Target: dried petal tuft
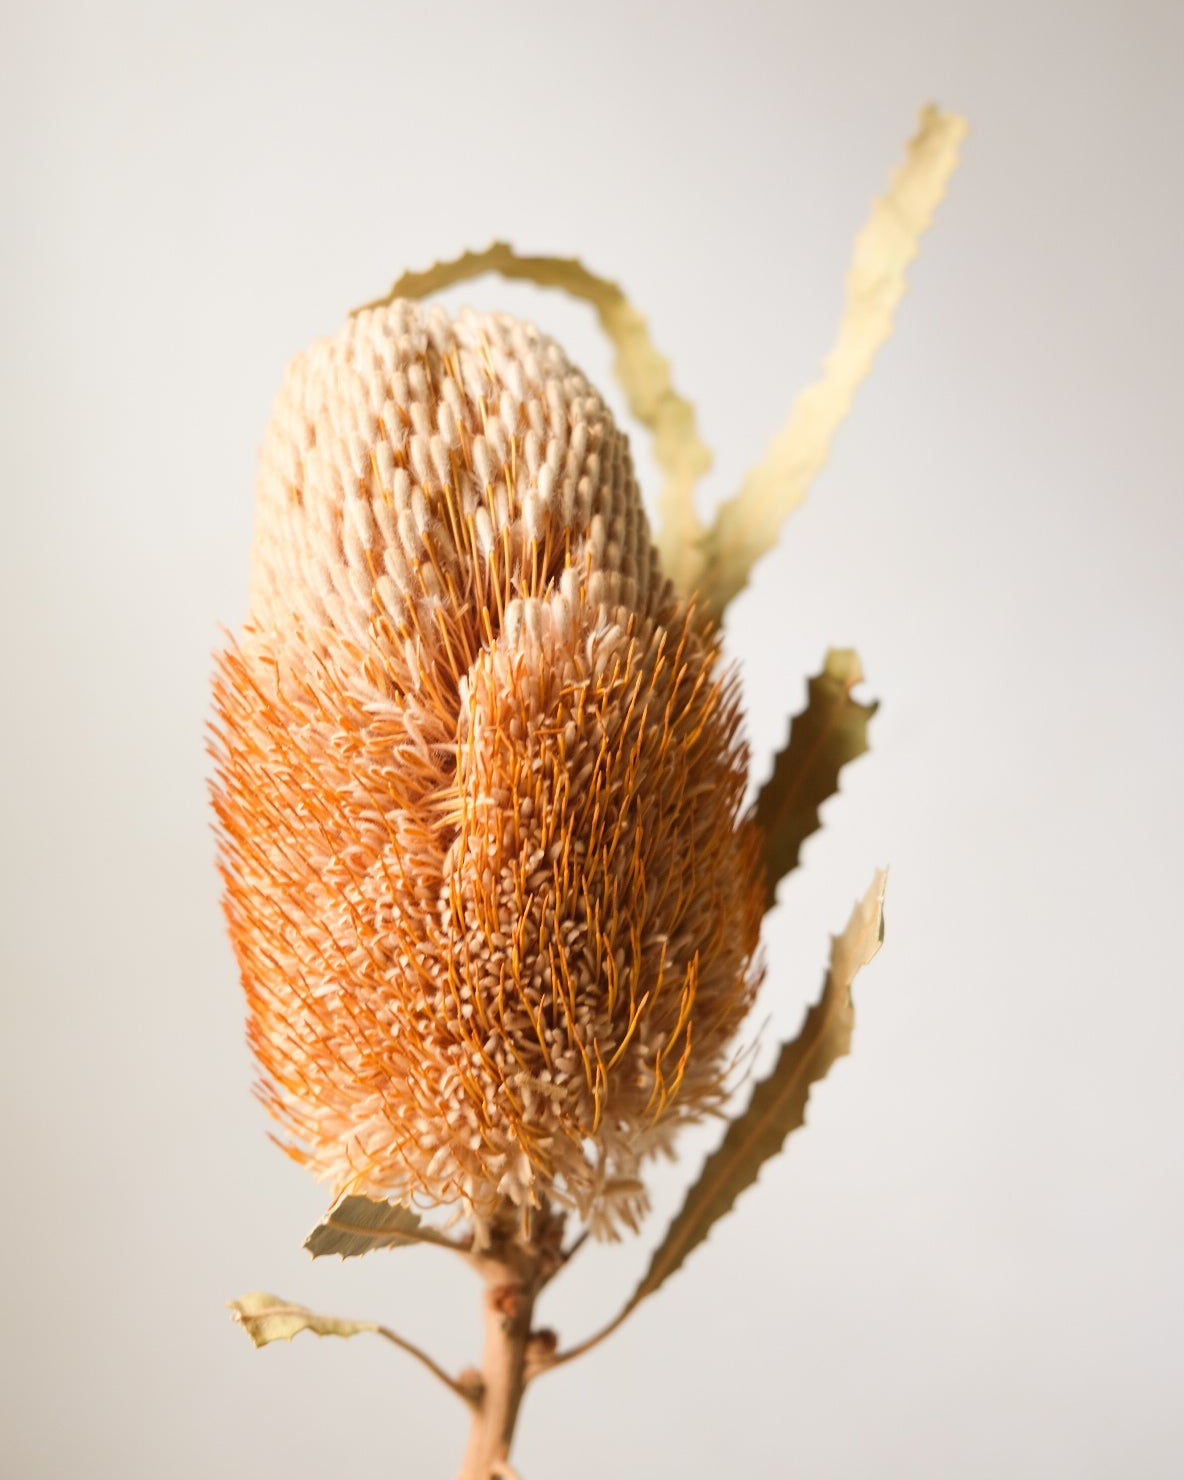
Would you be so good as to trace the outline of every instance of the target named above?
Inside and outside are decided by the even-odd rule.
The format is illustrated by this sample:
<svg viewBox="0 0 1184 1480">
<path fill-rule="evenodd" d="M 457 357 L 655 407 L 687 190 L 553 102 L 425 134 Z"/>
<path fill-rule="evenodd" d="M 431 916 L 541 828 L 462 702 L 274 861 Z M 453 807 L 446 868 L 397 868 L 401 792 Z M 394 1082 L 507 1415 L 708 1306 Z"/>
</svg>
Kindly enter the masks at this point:
<svg viewBox="0 0 1184 1480">
<path fill-rule="evenodd" d="M 721 669 L 716 632 L 661 574 L 626 445 L 600 396 L 537 329 L 506 316 L 446 315 L 400 300 L 360 314 L 290 364 L 261 453 L 249 618 L 238 644 L 218 660 L 215 790 L 227 916 L 249 1004 L 249 1038 L 262 1070 L 261 1097 L 287 1133 L 290 1153 L 341 1190 L 454 1205 L 478 1219 L 546 1198 L 577 1209 L 600 1233 L 634 1225 L 645 1205 L 637 1168 L 683 1122 L 719 1105 L 735 1032 L 751 1001 L 764 888 L 755 826 L 741 812 L 747 770 L 734 678 Z"/>
</svg>

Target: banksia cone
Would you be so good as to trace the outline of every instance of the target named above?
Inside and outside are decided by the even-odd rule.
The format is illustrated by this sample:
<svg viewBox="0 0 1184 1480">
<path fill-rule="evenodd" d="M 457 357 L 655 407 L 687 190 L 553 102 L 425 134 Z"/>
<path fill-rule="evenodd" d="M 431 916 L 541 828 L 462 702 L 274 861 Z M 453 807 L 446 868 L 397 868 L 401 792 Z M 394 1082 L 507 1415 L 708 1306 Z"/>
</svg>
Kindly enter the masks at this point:
<svg viewBox="0 0 1184 1480">
<path fill-rule="evenodd" d="M 249 617 L 238 643 L 221 657 L 216 688 L 216 790 L 226 911 L 249 1005 L 249 1038 L 262 1072 L 260 1092 L 295 1157 L 342 1190 L 451 1206 L 481 1222 L 509 1204 L 570 1206 L 602 1232 L 634 1222 L 645 1204 L 637 1169 L 682 1124 L 721 1103 L 738 1027 L 757 985 L 754 958 L 765 895 L 757 834 L 741 808 L 747 775 L 735 681 L 721 666 L 716 630 L 662 575 L 622 434 L 599 395 L 547 337 L 508 316 L 446 315 L 401 300 L 360 314 L 290 364 L 262 447 Z"/>
</svg>

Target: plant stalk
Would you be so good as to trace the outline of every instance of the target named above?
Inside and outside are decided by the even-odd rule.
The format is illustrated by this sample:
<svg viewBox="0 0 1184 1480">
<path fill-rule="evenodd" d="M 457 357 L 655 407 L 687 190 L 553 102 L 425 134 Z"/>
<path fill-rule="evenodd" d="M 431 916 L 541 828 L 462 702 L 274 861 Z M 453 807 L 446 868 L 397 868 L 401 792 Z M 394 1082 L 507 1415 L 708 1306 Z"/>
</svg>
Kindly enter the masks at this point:
<svg viewBox="0 0 1184 1480">
<path fill-rule="evenodd" d="M 468 1445 L 457 1480 L 490 1480 L 496 1466 L 507 1461 L 526 1384 L 526 1363 L 537 1286 L 504 1264 L 488 1270 L 484 1301 L 485 1333 L 482 1365 L 483 1393 L 474 1411 Z"/>
</svg>

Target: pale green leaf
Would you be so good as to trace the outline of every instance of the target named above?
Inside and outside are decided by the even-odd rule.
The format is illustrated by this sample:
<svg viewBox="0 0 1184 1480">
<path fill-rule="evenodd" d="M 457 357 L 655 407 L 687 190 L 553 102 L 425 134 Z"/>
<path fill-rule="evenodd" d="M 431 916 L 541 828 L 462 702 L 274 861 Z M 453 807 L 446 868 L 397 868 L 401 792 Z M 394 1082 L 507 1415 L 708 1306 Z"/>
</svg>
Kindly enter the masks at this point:
<svg viewBox="0 0 1184 1480">
<path fill-rule="evenodd" d="M 259 1348 L 275 1340 L 290 1341 L 298 1333 L 307 1329 L 320 1336 L 329 1335 L 347 1337 L 366 1332 L 379 1332 L 380 1328 L 374 1323 L 318 1315 L 302 1306 L 289 1303 L 274 1295 L 264 1292 L 253 1292 L 229 1304 L 233 1320 L 241 1324 L 254 1345 Z"/>
<path fill-rule="evenodd" d="M 613 1333 L 645 1298 L 659 1289 L 757 1178 L 765 1162 L 780 1152 L 789 1134 L 804 1123 L 807 1100 L 812 1086 L 825 1076 L 836 1059 L 849 1052 L 854 1016 L 850 989 L 857 973 L 877 952 L 883 938 L 883 901 L 887 872 L 879 870 L 864 898 L 858 902 L 842 935 L 832 939 L 830 964 L 822 995 L 808 1013 L 797 1038 L 783 1047 L 772 1073 L 755 1088 L 745 1111 L 731 1123 L 721 1145 L 708 1159 L 656 1252 L 644 1277 L 627 1304 L 613 1320 L 595 1334 L 547 1362 L 548 1370 L 581 1356 Z"/>
<path fill-rule="evenodd" d="M 840 768 L 867 750 L 867 726 L 878 705 L 861 703 L 852 697 L 852 690 L 864 677 L 854 650 L 828 651 L 823 671 L 809 680 L 807 707 L 793 719 L 788 742 L 775 759 L 774 766 L 756 801 L 755 818 L 765 837 L 764 855 L 767 881 L 767 907 L 773 904 L 778 882 L 798 865 L 801 846 L 806 838 L 820 827 L 819 806 L 838 790 Z"/>
<path fill-rule="evenodd" d="M 673 1274 L 746 1188 L 755 1181 L 764 1163 L 780 1151 L 788 1135 L 804 1123 L 806 1104 L 812 1086 L 824 1077 L 836 1060 L 849 1052 L 854 1018 L 851 987 L 858 970 L 875 956 L 883 939 L 883 900 L 887 872 L 878 870 L 869 891 L 856 906 L 843 933 L 832 940 L 830 966 L 820 1000 L 809 1011 L 798 1037 L 783 1047 L 772 1073 L 755 1088 L 746 1110 L 732 1122 L 720 1147 L 708 1158 L 700 1176 L 668 1230 L 630 1304 L 631 1308 L 656 1290 Z"/>
<path fill-rule="evenodd" d="M 449 1244 L 448 1240 L 422 1222 L 415 1213 L 404 1205 L 348 1194 L 338 1200 L 304 1242 L 304 1247 L 315 1257 L 336 1254 L 344 1259 L 382 1248 L 399 1247 L 422 1242 Z"/>
<path fill-rule="evenodd" d="M 799 395 L 783 428 L 774 436 L 764 458 L 748 475 L 738 493 L 721 507 L 701 546 L 702 563 L 694 583 L 717 617 L 747 582 L 754 563 L 775 546 L 784 520 L 801 502 L 827 458 L 834 435 L 848 413 L 855 390 L 870 369 L 876 353 L 890 333 L 894 313 L 905 290 L 905 274 L 956 164 L 958 149 L 966 130 L 965 119 L 930 106 L 923 110 L 918 131 L 909 144 L 904 162 L 893 174 L 886 195 L 875 203 L 869 220 L 856 238 L 847 281 L 846 301 L 836 340 L 824 363 L 822 375 Z"/>
</svg>

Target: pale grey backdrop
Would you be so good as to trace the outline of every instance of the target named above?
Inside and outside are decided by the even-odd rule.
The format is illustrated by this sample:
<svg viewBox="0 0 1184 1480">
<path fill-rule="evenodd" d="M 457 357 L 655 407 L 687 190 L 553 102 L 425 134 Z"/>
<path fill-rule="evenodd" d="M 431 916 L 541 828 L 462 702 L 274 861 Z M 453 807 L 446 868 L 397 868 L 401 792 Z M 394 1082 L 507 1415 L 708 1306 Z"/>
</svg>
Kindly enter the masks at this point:
<svg viewBox="0 0 1184 1480">
<path fill-rule="evenodd" d="M 856 1049 L 816 1096 L 809 1127 L 676 1279 L 609 1344 L 531 1392 L 515 1457 L 525 1480 L 606 1477 L 1165 1477 L 1184 1471 L 1180 932 L 1181 148 L 1182 9 L 1165 3 L 586 5 L 5 5 L 2 71 L 3 721 L 3 1238 L 0 1472 L 15 1479 L 375 1475 L 448 1480 L 461 1446 L 462 1411 L 399 1353 L 365 1340 L 251 1350 L 221 1302 L 258 1285 L 324 1309 L 386 1318 L 458 1366 L 477 1354 L 476 1284 L 431 1251 L 313 1267 L 299 1246 L 324 1193 L 273 1149 L 251 1095 L 238 987 L 219 917 L 202 754 L 211 648 L 243 612 L 255 452 L 285 358 L 410 266 L 503 236 L 530 250 L 574 253 L 628 285 L 719 452 L 704 507 L 732 489 L 830 343 L 850 240 L 930 96 L 969 115 L 974 131 L 889 343 L 810 499 L 730 621 L 761 771 L 829 643 L 857 644 L 881 708 L 871 757 L 855 766 L 768 928 L 768 1039 L 792 1030 L 816 990 L 828 940 L 879 862 L 891 863 L 887 948 L 860 984 Z M 574 1338 L 627 1293 L 712 1131 L 657 1177 L 659 1209 L 639 1242 L 584 1257 L 546 1297 L 543 1317 Z M 609 360 L 587 311 L 486 281 L 455 297 L 535 316 L 604 384 Z"/>
</svg>

